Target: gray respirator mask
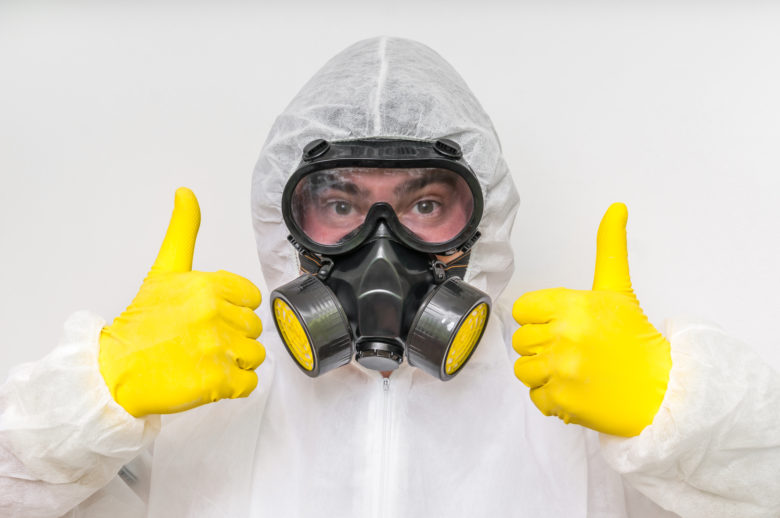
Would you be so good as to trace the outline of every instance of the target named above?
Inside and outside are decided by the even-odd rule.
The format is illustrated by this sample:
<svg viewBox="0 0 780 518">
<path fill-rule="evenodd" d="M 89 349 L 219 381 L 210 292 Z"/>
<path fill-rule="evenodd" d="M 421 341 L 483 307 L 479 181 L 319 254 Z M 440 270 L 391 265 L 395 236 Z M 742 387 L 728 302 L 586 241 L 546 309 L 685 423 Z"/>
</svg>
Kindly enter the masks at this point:
<svg viewBox="0 0 780 518">
<path fill-rule="evenodd" d="M 354 359 L 366 368 L 382 371 L 395 370 L 404 360 L 442 380 L 449 380 L 462 369 L 478 345 L 489 318 L 491 298 L 463 281 L 471 250 L 480 235 L 477 229 L 482 215 L 483 197 L 476 176 L 462 158 L 460 147 L 451 140 L 422 141 L 378 138 L 346 141 L 315 140 L 303 149 L 303 160 L 284 188 L 282 207 L 283 215 L 290 234 L 287 238 L 297 250 L 302 276 L 272 291 L 271 301 L 275 324 L 287 350 L 304 373 L 315 378 Z"/>
</svg>

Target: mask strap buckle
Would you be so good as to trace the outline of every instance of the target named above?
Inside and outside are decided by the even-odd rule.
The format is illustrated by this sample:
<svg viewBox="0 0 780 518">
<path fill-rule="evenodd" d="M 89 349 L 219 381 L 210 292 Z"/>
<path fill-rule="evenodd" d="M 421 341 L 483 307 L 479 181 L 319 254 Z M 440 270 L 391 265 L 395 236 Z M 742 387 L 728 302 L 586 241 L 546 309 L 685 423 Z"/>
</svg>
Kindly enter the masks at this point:
<svg viewBox="0 0 780 518">
<path fill-rule="evenodd" d="M 316 275 L 320 280 L 325 281 L 329 276 L 334 266 L 334 262 L 330 258 L 326 257 L 322 257 L 322 262 L 318 271 Z"/>
<path fill-rule="evenodd" d="M 447 277 L 444 263 L 434 258 L 431 263 L 431 267 L 433 272 L 434 280 L 435 284 L 440 284 L 444 282 Z"/>
<path fill-rule="evenodd" d="M 288 235 L 287 239 L 298 252 L 301 263 L 301 268 L 306 272 L 315 276 L 324 282 L 328 278 L 333 268 L 334 263 L 330 258 L 317 255 L 312 252 L 296 241 L 292 235 Z M 315 274 L 312 270 L 317 270 Z"/>
</svg>

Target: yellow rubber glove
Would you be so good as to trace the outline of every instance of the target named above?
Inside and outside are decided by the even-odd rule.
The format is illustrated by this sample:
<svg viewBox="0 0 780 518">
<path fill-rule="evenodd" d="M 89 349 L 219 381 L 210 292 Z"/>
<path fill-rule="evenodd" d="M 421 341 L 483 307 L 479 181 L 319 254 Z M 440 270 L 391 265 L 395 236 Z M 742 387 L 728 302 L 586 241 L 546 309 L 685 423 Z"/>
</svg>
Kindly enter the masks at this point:
<svg viewBox="0 0 780 518">
<path fill-rule="evenodd" d="M 180 188 L 176 192 L 174 209 L 164 241 L 156 260 L 133 302 L 112 324 L 103 329 L 100 338 L 99 364 L 101 373 L 115 401 L 135 417 L 151 414 L 175 413 L 221 399 L 248 396 L 258 384 L 255 370 L 265 359 L 265 349 L 255 340 L 262 331 L 261 322 L 253 310 L 259 306 L 261 299 L 260 291 L 246 278 L 224 271 L 212 272 L 191 271 L 195 242 L 200 223 L 200 211 L 197 199 L 190 189 Z"/>
<path fill-rule="evenodd" d="M 628 437 L 637 435 L 651 423 L 663 400 L 671 367 L 670 345 L 666 339 L 650 324 L 633 292 L 629 275 L 626 240 L 627 209 L 623 203 L 614 203 L 606 212 L 598 229 L 596 266 L 592 291 L 579 291 L 560 288 L 530 292 L 518 298 L 513 307 L 513 317 L 522 326 L 513 337 L 513 347 L 522 357 L 515 362 L 515 375 L 531 389 L 530 398 L 543 413 L 605 433 Z"/>
</svg>

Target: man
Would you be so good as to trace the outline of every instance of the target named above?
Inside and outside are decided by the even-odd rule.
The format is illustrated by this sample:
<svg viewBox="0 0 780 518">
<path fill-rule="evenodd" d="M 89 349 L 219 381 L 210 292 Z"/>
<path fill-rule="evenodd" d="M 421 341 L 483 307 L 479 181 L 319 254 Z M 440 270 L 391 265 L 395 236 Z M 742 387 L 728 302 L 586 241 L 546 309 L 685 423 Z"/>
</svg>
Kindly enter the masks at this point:
<svg viewBox="0 0 780 518">
<path fill-rule="evenodd" d="M 259 254 L 267 285 L 277 288 L 268 299 L 282 337 L 265 333 L 268 356 L 253 340 L 261 331 L 252 311 L 260 295 L 247 281 L 226 272 L 202 273 L 189 271 L 199 219 L 197 201 L 190 191 L 180 190 L 165 242 L 149 275 L 127 311 L 107 327 L 96 315 L 76 314 L 66 325 L 65 343 L 42 361 L 17 369 L 0 393 L 3 411 L 0 460 L 5 515 L 58 516 L 75 505 L 74 516 L 777 516 L 780 452 L 776 440 L 780 417 L 779 377 L 735 341 L 703 323 L 675 323 L 667 340 L 647 323 L 629 285 L 622 205 L 611 207 L 601 225 L 594 291 L 547 290 L 525 295 L 515 304 L 514 315 L 524 325 L 514 336 L 514 346 L 522 355 L 514 374 L 531 387 L 531 399 L 545 413 L 604 432 L 546 419 L 531 402 L 525 387 L 511 374 L 514 357 L 502 337 L 511 324 L 493 307 L 476 345 L 473 340 L 446 363 L 458 333 L 443 348 L 417 336 L 426 309 L 445 286 L 464 294 L 474 309 L 492 303 L 512 276 L 512 254 L 508 238 L 519 199 L 489 119 L 457 73 L 429 48 L 405 40 L 382 38 L 357 43 L 334 58 L 312 78 L 272 127 L 254 174 L 251 200 Z M 450 217 L 432 226 L 404 218 L 406 208 L 424 219 L 451 202 Z M 344 157 L 381 157 L 375 162 L 328 167 L 329 153 L 344 150 Z M 435 177 L 451 190 L 440 196 L 407 197 Z M 444 320 L 443 334 L 469 317 L 453 309 L 465 298 L 447 297 L 442 310 L 463 318 Z M 403 148 L 427 156 L 418 173 L 398 165 Z M 323 195 L 324 186 L 354 197 Z M 174 414 L 159 431 L 159 413 Z M 208 405 L 219 398 L 248 398 Z"/>
</svg>

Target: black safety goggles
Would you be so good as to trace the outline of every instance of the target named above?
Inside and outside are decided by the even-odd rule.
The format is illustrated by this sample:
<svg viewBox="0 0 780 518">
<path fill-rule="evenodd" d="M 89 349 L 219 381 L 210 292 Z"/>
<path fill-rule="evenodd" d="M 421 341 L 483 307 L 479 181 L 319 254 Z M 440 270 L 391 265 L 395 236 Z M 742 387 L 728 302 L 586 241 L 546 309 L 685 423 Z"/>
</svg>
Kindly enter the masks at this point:
<svg viewBox="0 0 780 518">
<path fill-rule="evenodd" d="M 464 160 L 459 145 L 449 139 L 418 140 L 372 138 L 329 142 L 318 138 L 304 147 L 302 161 L 285 186 L 282 201 L 283 216 L 295 246 L 314 253 L 331 256 L 346 253 L 360 246 L 372 235 L 380 222 L 384 222 L 396 238 L 411 249 L 426 253 L 448 255 L 469 249 L 480 235 L 477 230 L 484 208 L 482 192 L 476 175 Z"/>
</svg>

